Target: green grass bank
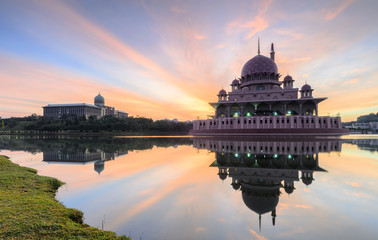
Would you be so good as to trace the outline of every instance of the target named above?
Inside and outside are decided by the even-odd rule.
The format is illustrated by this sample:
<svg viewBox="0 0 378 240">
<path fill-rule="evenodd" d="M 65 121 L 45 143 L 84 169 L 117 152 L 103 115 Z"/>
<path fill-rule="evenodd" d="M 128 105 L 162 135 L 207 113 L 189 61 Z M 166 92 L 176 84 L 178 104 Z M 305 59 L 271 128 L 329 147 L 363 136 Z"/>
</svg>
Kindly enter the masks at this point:
<svg viewBox="0 0 378 240">
<path fill-rule="evenodd" d="M 130 239 L 124 236 L 117 236 L 114 232 L 105 231 L 83 224 L 83 213 L 79 210 L 67 208 L 55 199 L 56 190 L 64 183 L 54 178 L 37 175 L 37 171 L 34 169 L 23 167 L 13 163 L 6 156 L 0 156 L 0 239 Z"/>
</svg>

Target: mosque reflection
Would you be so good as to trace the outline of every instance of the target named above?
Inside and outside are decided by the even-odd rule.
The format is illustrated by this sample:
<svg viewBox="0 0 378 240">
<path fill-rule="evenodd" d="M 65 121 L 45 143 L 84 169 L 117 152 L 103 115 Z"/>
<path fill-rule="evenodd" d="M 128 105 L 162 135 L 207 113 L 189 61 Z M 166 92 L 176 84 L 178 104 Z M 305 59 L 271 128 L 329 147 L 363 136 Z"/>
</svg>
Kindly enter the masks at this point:
<svg viewBox="0 0 378 240">
<path fill-rule="evenodd" d="M 209 166 L 216 167 L 220 170 L 218 174 L 221 181 L 231 177 L 231 186 L 236 190 L 240 190 L 245 205 L 259 215 L 259 227 L 261 230 L 261 216 L 270 212 L 272 219 L 272 224 L 275 225 L 276 211 L 282 187 L 287 194 L 292 194 L 295 189 L 295 183 L 301 180 L 303 184 L 308 185 L 312 184 L 315 172 L 325 172 L 327 171 L 319 166 L 319 152 L 341 152 L 342 140 L 310 141 L 270 141 L 266 140 L 260 141 L 237 141 L 198 139 L 194 139 L 194 146 L 199 149 L 206 149 L 215 153 L 215 161 Z"/>
</svg>

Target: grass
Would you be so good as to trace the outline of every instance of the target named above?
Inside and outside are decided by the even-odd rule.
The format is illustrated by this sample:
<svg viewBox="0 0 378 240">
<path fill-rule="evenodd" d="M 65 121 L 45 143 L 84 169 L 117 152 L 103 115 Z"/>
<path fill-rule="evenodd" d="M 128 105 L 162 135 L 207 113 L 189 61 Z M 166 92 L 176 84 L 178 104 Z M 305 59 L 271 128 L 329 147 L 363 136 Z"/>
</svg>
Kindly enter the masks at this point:
<svg viewBox="0 0 378 240">
<path fill-rule="evenodd" d="M 37 171 L 34 169 L 23 167 L 13 163 L 6 156 L 0 156 L 0 239 L 130 239 L 124 236 L 117 236 L 114 232 L 105 231 L 83 224 L 83 213 L 79 210 L 67 208 L 62 204 L 55 200 L 55 194 L 57 190 L 64 183 L 54 178 L 37 175 Z"/>
</svg>

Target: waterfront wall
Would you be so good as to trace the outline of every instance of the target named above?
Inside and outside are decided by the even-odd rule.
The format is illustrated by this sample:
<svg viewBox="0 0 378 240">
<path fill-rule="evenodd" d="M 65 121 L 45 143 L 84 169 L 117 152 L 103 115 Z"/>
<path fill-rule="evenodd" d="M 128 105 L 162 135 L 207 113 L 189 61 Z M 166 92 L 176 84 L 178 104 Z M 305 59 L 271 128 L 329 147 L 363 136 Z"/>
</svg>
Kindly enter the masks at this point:
<svg viewBox="0 0 378 240">
<path fill-rule="evenodd" d="M 204 130 L 213 130 L 236 129 L 294 129 L 292 128 L 301 129 L 318 129 L 322 128 L 331 129 L 342 129 L 341 121 L 340 117 L 336 117 L 303 116 L 297 115 L 299 116 L 265 116 L 243 117 L 217 118 L 213 119 L 201 120 L 197 120 L 193 121 L 193 131 Z"/>
</svg>

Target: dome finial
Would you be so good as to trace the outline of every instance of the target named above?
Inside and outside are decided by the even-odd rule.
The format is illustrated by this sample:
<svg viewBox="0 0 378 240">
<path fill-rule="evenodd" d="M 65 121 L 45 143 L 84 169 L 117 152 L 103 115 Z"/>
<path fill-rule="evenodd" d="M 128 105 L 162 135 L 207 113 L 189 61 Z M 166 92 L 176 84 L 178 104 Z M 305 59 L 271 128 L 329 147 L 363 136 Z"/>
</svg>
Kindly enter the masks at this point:
<svg viewBox="0 0 378 240">
<path fill-rule="evenodd" d="M 258 37 L 258 53 L 257 51 L 258 55 L 260 55 L 260 41 Z"/>
</svg>

